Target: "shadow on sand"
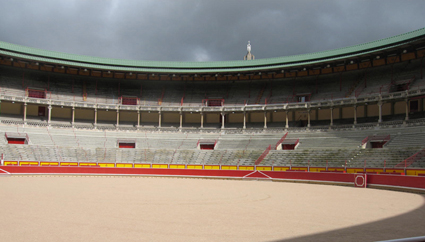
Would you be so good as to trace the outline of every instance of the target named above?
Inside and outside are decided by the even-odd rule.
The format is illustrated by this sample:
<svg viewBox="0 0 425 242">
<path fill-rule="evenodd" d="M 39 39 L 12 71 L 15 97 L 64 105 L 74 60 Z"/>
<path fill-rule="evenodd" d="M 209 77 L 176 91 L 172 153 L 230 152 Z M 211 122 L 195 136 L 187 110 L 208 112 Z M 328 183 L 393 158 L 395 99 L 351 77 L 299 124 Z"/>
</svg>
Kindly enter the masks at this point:
<svg viewBox="0 0 425 242">
<path fill-rule="evenodd" d="M 316 234 L 275 241 L 276 242 L 292 241 L 290 242 L 304 241 L 375 241 L 395 239 L 412 237 L 425 236 L 425 195 L 421 195 L 423 198 L 423 203 L 421 207 L 405 214 L 374 222 L 337 230 Z M 367 214 L 363 215 L 367 217 Z"/>
</svg>

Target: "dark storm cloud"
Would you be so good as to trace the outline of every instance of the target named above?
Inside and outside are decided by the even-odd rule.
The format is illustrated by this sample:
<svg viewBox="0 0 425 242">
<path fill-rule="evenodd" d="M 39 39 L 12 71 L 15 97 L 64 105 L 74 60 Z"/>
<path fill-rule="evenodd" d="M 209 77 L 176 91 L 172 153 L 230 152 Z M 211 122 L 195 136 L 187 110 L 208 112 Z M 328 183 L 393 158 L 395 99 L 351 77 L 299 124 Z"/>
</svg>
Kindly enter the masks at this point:
<svg viewBox="0 0 425 242">
<path fill-rule="evenodd" d="M 353 0 L 297 1 L 266 1 L 250 0 L 204 1 L 174 0 L 164 1 L 72 0 L 60 1 L 56 0 L 20 1 L 12 1 L 0 0 L 0 40 L 32 47 L 68 53 L 114 58 L 142 60 L 197 61 L 241 60 L 246 53 L 247 40 L 251 41 L 253 54 L 258 58 L 266 58 L 315 52 L 358 44 L 393 36 L 424 27 L 425 19 L 423 12 L 425 1 Z"/>
</svg>

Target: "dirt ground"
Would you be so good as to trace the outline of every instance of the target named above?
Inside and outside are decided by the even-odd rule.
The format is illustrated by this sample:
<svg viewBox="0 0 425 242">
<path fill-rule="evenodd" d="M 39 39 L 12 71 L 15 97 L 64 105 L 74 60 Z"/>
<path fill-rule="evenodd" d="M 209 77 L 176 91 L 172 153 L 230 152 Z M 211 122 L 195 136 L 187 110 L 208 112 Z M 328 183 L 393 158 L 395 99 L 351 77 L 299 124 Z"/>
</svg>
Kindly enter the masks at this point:
<svg viewBox="0 0 425 242">
<path fill-rule="evenodd" d="M 416 194 L 383 190 L 336 186 L 280 182 L 198 179 L 109 176 L 0 176 L 0 241 L 210 241 L 372 241 L 425 235 L 425 196 Z"/>
</svg>

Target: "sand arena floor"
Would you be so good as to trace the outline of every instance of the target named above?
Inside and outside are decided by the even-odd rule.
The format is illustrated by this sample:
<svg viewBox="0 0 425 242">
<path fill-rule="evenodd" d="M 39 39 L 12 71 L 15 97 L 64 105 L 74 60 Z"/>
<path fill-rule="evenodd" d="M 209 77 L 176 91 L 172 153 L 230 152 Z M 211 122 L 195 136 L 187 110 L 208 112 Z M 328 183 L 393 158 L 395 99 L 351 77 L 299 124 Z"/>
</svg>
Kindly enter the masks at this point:
<svg viewBox="0 0 425 242">
<path fill-rule="evenodd" d="M 425 235 L 425 200 L 423 195 L 392 191 L 335 186 L 280 182 L 170 178 L 126 177 L 101 176 L 97 177 L 76 176 L 1 176 L 0 181 L 0 241 L 369 241 Z"/>
</svg>

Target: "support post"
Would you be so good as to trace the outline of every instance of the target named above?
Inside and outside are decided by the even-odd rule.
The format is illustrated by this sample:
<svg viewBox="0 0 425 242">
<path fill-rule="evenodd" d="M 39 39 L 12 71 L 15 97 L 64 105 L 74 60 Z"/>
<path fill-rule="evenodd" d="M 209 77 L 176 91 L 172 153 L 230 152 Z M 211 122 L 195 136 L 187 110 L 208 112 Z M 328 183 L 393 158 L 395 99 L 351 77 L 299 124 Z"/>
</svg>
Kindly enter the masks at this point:
<svg viewBox="0 0 425 242">
<path fill-rule="evenodd" d="M 117 119 L 116 126 L 118 130 L 119 124 L 119 110 L 117 107 Z"/>
<path fill-rule="evenodd" d="M 94 111 L 95 112 L 94 115 L 94 123 L 95 129 L 97 125 L 98 111 L 96 107 Z"/>
<path fill-rule="evenodd" d="M 268 112 L 264 111 L 264 129 L 267 129 L 267 113 Z"/>
<path fill-rule="evenodd" d="M 225 114 L 223 111 L 221 114 L 222 121 L 222 125 L 221 128 L 224 129 L 225 127 L 225 123 L 224 125 L 225 121 Z"/>
<path fill-rule="evenodd" d="M 310 125 L 311 119 L 311 111 L 312 110 L 308 109 L 308 122 L 307 127 L 310 128 L 310 127 L 311 123 Z"/>
<path fill-rule="evenodd" d="M 71 123 L 72 127 L 74 127 L 75 117 L 75 108 L 73 105 L 72 110 L 71 117 L 72 115 L 71 119 L 72 117 Z"/>
<path fill-rule="evenodd" d="M 138 108 L 137 113 L 137 128 L 141 127 L 140 126 L 140 111 Z"/>
<path fill-rule="evenodd" d="M 288 110 L 285 111 L 286 115 L 286 123 L 285 128 L 288 129 L 289 127 L 289 121 L 288 112 L 289 114 Z"/>
<path fill-rule="evenodd" d="M 24 103 L 24 112 L 23 112 L 24 114 L 23 119 L 25 125 L 26 123 L 27 109 L 27 103 Z"/>
<path fill-rule="evenodd" d="M 158 127 L 161 128 L 162 118 L 161 111 L 158 111 L 159 117 L 158 123 Z"/>
<path fill-rule="evenodd" d="M 244 111 L 243 114 L 243 129 L 246 129 L 246 111 Z"/>
<path fill-rule="evenodd" d="M 333 126 L 333 107 L 331 107 L 330 110 L 331 111 L 330 114 L 331 112 L 330 117 L 330 126 Z"/>
<path fill-rule="evenodd" d="M 179 113 L 179 128 L 182 129 L 183 116 L 183 112 L 181 110 Z"/>
<path fill-rule="evenodd" d="M 51 119 L 51 111 L 52 107 L 50 104 L 48 107 L 48 123 L 50 127 Z"/>
<path fill-rule="evenodd" d="M 380 102 L 378 103 L 379 111 L 379 116 L 378 123 L 382 123 L 382 102 Z"/>
<path fill-rule="evenodd" d="M 201 114 L 201 129 L 204 128 L 204 114 L 201 110 L 200 116 Z"/>
</svg>

